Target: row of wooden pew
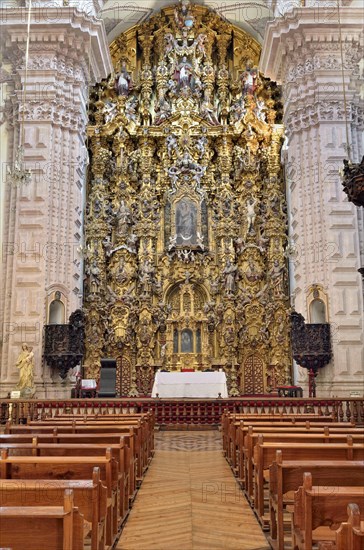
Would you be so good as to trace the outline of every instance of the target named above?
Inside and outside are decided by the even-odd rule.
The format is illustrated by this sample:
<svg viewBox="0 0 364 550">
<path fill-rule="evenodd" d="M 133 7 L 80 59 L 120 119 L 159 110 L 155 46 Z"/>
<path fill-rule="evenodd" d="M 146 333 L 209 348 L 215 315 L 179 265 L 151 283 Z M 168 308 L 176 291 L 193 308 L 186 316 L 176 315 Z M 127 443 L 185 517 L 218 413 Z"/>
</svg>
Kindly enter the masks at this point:
<svg viewBox="0 0 364 550">
<path fill-rule="evenodd" d="M 364 549 L 364 528 L 358 529 L 358 513 L 364 513 L 364 429 L 349 423 L 335 423 L 331 417 L 288 416 L 284 418 L 270 415 L 242 416 L 225 413 L 222 422 L 224 451 L 228 461 L 264 529 L 269 531 L 269 542 L 274 549 L 293 548 L 297 550 L 311 550 L 319 544 L 334 548 L 336 532 L 342 522 L 346 525 L 356 525 L 351 529 L 342 527 L 340 533 L 347 532 L 347 537 L 360 542 L 361 546 L 347 546 L 347 548 Z M 336 548 L 343 548 L 338 542 Z"/>
<path fill-rule="evenodd" d="M 5 433 L 0 435 L 0 548 L 39 550 L 43 548 L 50 550 L 104 550 L 111 549 L 117 540 L 143 477 L 154 452 L 154 418 L 152 413 L 137 414 L 74 416 L 60 415 L 54 418 L 30 422 L 26 425 L 6 425 Z"/>
</svg>

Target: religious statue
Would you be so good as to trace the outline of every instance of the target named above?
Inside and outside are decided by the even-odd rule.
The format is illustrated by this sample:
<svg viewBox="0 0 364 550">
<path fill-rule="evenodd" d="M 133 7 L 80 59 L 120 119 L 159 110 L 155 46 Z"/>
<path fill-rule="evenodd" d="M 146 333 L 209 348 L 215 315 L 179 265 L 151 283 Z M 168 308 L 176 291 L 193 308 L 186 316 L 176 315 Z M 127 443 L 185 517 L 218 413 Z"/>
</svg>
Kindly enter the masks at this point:
<svg viewBox="0 0 364 550">
<path fill-rule="evenodd" d="M 146 259 L 143 263 L 140 269 L 140 283 L 144 294 L 149 294 L 151 290 L 152 282 L 152 277 L 154 270 L 153 266 L 151 265 L 150 260 Z"/>
<path fill-rule="evenodd" d="M 118 95 L 123 96 L 128 96 L 131 88 L 132 82 L 130 73 L 127 70 L 125 61 L 122 62 L 122 63 L 120 72 L 117 78 L 116 87 Z"/>
<path fill-rule="evenodd" d="M 243 119 L 247 111 L 245 104 L 244 97 L 241 97 L 231 105 L 230 110 L 230 112 L 231 118 L 234 123 L 238 122 Z"/>
<path fill-rule="evenodd" d="M 279 260 L 275 259 L 272 267 L 269 272 L 271 283 L 273 289 L 273 293 L 277 298 L 281 298 L 284 294 L 283 281 L 283 277 L 284 267 L 279 265 Z"/>
<path fill-rule="evenodd" d="M 100 283 L 100 276 L 101 272 L 97 264 L 97 261 L 95 257 L 88 269 L 90 291 L 93 293 L 97 293 Z"/>
<path fill-rule="evenodd" d="M 178 79 L 181 89 L 182 88 L 186 86 L 191 87 L 193 76 L 193 68 L 190 62 L 188 61 L 186 56 L 184 56 L 181 62 L 177 65 L 177 69 Z"/>
<path fill-rule="evenodd" d="M 206 136 L 201 136 L 197 141 L 195 147 L 199 154 L 200 159 L 204 156 L 207 143 L 208 143 L 208 140 Z"/>
<path fill-rule="evenodd" d="M 169 135 L 166 139 L 166 143 L 167 147 L 168 155 L 170 157 L 172 156 L 172 152 L 174 151 L 178 152 L 178 145 L 176 137 L 172 134 L 173 135 Z"/>
<path fill-rule="evenodd" d="M 171 114 L 172 110 L 170 105 L 164 96 L 164 91 L 160 90 L 158 103 L 155 109 L 155 125 L 159 125 L 167 119 Z"/>
<path fill-rule="evenodd" d="M 202 234 L 198 232 L 197 233 L 196 244 L 203 252 L 205 248 L 204 241 L 203 243 L 204 238 Z"/>
<path fill-rule="evenodd" d="M 191 9 L 191 4 L 190 0 L 180 0 L 180 4 L 179 8 L 176 8 L 174 13 L 175 15 L 175 19 L 177 26 L 181 29 L 185 28 L 183 27 L 189 28 L 193 27 L 194 23 L 194 18 Z"/>
<path fill-rule="evenodd" d="M 125 261 L 123 257 L 121 257 L 119 261 L 118 269 L 116 279 L 118 283 L 122 285 L 123 284 L 129 280 L 129 274 L 126 267 Z"/>
<path fill-rule="evenodd" d="M 202 117 L 206 120 L 212 125 L 216 126 L 220 124 L 218 119 L 214 108 L 207 97 L 206 97 L 202 103 L 201 105 L 200 112 Z"/>
<path fill-rule="evenodd" d="M 242 73 L 241 78 L 241 82 L 243 94 L 246 95 L 246 94 L 253 95 L 257 87 L 257 69 L 248 68 Z"/>
<path fill-rule="evenodd" d="M 32 389 L 34 388 L 34 357 L 33 348 L 28 346 L 25 342 L 22 345 L 22 350 L 19 355 L 16 363 L 16 367 L 20 370 L 19 381 L 17 385 L 17 389 L 21 390 Z"/>
<path fill-rule="evenodd" d="M 117 213 L 117 232 L 118 236 L 123 237 L 127 235 L 129 230 L 129 226 L 131 222 L 131 211 L 122 199 L 119 209 Z"/>
<path fill-rule="evenodd" d="M 137 122 L 138 117 L 137 113 L 138 99 L 134 96 L 129 99 L 128 100 L 125 105 L 125 115 L 128 121 L 130 122 L 132 121 Z"/>
<path fill-rule="evenodd" d="M 229 294 L 234 293 L 235 289 L 235 283 L 237 272 L 237 266 L 231 263 L 230 259 L 228 259 L 226 263 L 226 265 L 222 273 L 225 277 L 225 289 L 227 294 Z"/>
<path fill-rule="evenodd" d="M 258 99 L 256 102 L 256 106 L 254 109 L 254 111 L 257 117 L 257 119 L 261 121 L 262 122 L 266 123 L 266 115 L 264 111 L 266 110 L 266 107 L 264 102 L 262 99 Z"/>
<path fill-rule="evenodd" d="M 105 124 L 107 124 L 113 120 L 115 118 L 117 105 L 109 100 L 105 102 L 105 103 L 103 111 L 105 115 Z"/>
<path fill-rule="evenodd" d="M 257 203 L 257 199 L 255 198 L 250 198 L 247 202 L 247 213 L 248 227 L 247 232 L 249 233 L 253 230 L 256 217 L 255 208 L 255 207 Z"/>
<path fill-rule="evenodd" d="M 169 240 L 168 247 L 168 251 L 171 251 L 176 246 L 177 242 L 177 234 L 175 233 L 172 237 L 171 235 Z"/>
</svg>

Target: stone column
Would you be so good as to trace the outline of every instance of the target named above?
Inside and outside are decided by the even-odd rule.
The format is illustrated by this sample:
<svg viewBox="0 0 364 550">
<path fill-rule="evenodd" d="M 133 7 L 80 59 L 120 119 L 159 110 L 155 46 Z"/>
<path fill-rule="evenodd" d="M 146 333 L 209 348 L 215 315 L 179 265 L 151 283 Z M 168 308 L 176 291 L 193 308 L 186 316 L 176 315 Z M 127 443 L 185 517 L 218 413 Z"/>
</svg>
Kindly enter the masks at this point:
<svg viewBox="0 0 364 550">
<path fill-rule="evenodd" d="M 1 40 L 4 62 L 11 67 L 11 81 L 7 81 L 7 98 L 4 109 L 7 127 L 8 146 L 2 157 L 8 162 L 3 173 L 4 221 L 2 234 L 1 293 L 1 364 L 2 396 L 14 389 L 19 375 L 14 365 L 23 341 L 33 346 L 35 358 L 35 380 L 37 388 L 37 397 L 62 395 L 62 387 L 52 382 L 51 372 L 43 360 L 43 327 L 48 321 L 49 303 L 57 296 L 64 303 L 65 323 L 73 311 L 82 306 L 83 279 L 82 243 L 85 175 L 88 162 L 86 144 L 87 106 L 89 87 L 109 74 L 112 68 L 103 22 L 94 18 L 92 12 L 83 12 L 63 2 L 46 3 L 39 1 L 33 3 L 30 27 L 29 59 L 27 74 L 25 68 L 25 55 L 27 36 L 27 8 L 2 10 L 3 22 Z M 14 168 L 15 157 L 19 144 L 24 144 L 24 166 L 33 174 L 29 185 L 16 185 L 9 174 Z M 92 2 L 93 9 L 99 8 L 102 2 Z"/>
<path fill-rule="evenodd" d="M 285 169 L 290 218 L 290 234 L 293 271 L 291 292 L 295 295 L 295 309 L 310 323 L 309 300 L 314 294 L 312 290 L 316 283 L 322 290 L 322 296 L 327 296 L 327 319 L 330 323 L 333 346 L 333 360 L 317 376 L 317 395 L 347 395 L 364 387 L 363 370 L 363 300 L 361 276 L 357 271 L 360 267 L 360 245 L 363 241 L 363 211 L 348 202 L 341 185 L 340 170 L 350 148 L 350 159 L 358 163 L 363 153 L 363 145 L 360 136 L 363 129 L 363 107 L 360 103 L 359 74 L 362 63 L 362 13 L 360 8 L 350 7 L 319 7 L 293 8 L 267 26 L 260 66 L 263 73 L 282 84 L 284 101 L 284 121 L 288 143 Z M 305 385 L 308 377 L 303 369 L 296 368 L 296 382 Z"/>
</svg>

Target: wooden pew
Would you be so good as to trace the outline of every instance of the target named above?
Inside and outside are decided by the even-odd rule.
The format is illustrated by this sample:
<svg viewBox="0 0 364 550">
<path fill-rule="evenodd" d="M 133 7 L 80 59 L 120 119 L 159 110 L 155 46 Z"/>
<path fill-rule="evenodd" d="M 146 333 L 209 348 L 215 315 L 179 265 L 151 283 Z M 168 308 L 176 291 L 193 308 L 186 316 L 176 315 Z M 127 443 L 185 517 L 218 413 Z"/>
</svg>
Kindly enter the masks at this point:
<svg viewBox="0 0 364 550">
<path fill-rule="evenodd" d="M 245 435 L 243 451 L 239 457 L 239 472 L 243 470 L 243 480 L 252 480 L 252 470 L 253 466 L 252 461 L 254 447 L 259 440 L 266 443 L 272 442 L 287 443 L 346 443 L 348 439 L 348 435 L 350 435 L 354 443 L 364 443 L 364 435 L 361 429 L 351 433 L 343 433 L 339 434 L 335 433 L 312 432 L 310 429 L 301 434 L 296 430 L 284 433 L 280 432 L 268 433 L 262 430 L 260 433 L 255 433 L 251 430 Z M 248 496 L 252 496 L 252 486 L 247 487 Z"/>
<path fill-rule="evenodd" d="M 282 451 L 278 450 L 276 453 L 276 458 L 269 468 L 269 500 L 270 522 L 270 544 L 275 548 L 279 550 L 284 550 L 284 514 L 286 506 L 293 504 L 294 498 L 293 492 L 297 490 L 302 483 L 303 475 L 306 470 L 310 472 L 315 485 L 326 486 L 341 485 L 362 486 L 364 478 L 364 461 L 312 461 L 302 460 L 282 461 Z"/>
<path fill-rule="evenodd" d="M 83 480 L 92 479 L 93 467 L 99 467 L 101 480 L 107 489 L 108 509 L 106 527 L 106 545 L 112 545 L 115 541 L 118 530 L 119 490 L 118 482 L 119 478 L 118 466 L 111 454 L 111 450 L 107 449 L 105 456 L 71 456 L 67 457 L 49 456 L 35 457 L 21 456 L 9 456 L 6 450 L 1 451 L 0 466 L 0 479 L 28 479 Z"/>
<path fill-rule="evenodd" d="M 245 425 L 250 425 L 260 427 L 285 428 L 294 427 L 305 427 L 308 429 L 315 427 L 319 428 L 329 426 L 327 421 L 317 421 L 313 422 L 309 420 L 288 419 L 290 418 L 281 420 L 265 422 L 261 420 L 257 421 L 247 420 L 241 420 L 230 423 L 227 435 L 225 433 L 226 457 L 227 459 L 233 469 L 237 467 L 237 453 L 239 449 L 239 428 Z M 341 428 L 339 429 L 351 428 L 356 425 L 352 423 L 344 423 L 330 422 L 330 428 Z"/>
<path fill-rule="evenodd" d="M 22 507 L 37 506 L 60 506 L 63 504 L 64 492 L 67 488 L 73 490 L 74 504 L 85 519 L 85 525 L 90 527 L 85 532 L 90 531 L 91 537 L 91 550 L 104 550 L 106 529 L 105 529 L 107 509 L 107 489 L 101 482 L 99 468 L 94 468 L 91 480 L 74 481 L 66 480 L 0 480 L 0 507 L 18 506 Z"/>
<path fill-rule="evenodd" d="M 327 415 L 321 415 L 309 413 L 293 414 L 242 414 L 224 413 L 222 417 L 223 450 L 228 453 L 229 451 L 229 439 L 233 438 L 234 429 L 239 426 L 240 422 L 255 424 L 262 423 L 276 425 L 282 422 L 295 423 L 302 423 L 306 421 L 314 423 L 337 424 L 343 424 L 335 421 L 334 413 Z"/>
<path fill-rule="evenodd" d="M 140 482 L 148 465 L 148 461 L 146 458 L 145 443 L 142 442 L 141 428 L 137 425 L 131 426 L 124 426 L 116 424 L 83 424 L 73 423 L 58 424 L 55 426 L 51 425 L 6 425 L 5 434 L 31 434 L 38 435 L 50 433 L 56 434 L 97 434 L 99 435 L 111 433 L 113 434 L 118 433 L 122 435 L 130 434 L 130 430 L 133 430 L 134 436 L 134 450 L 136 458 L 136 465 L 137 479 Z"/>
<path fill-rule="evenodd" d="M 33 421 L 28 420 L 27 425 L 51 425 L 68 424 L 74 422 L 88 424 L 116 424 L 125 426 L 134 425 L 140 426 L 142 434 L 142 439 L 145 447 L 146 457 L 146 461 L 151 458 L 154 452 L 154 435 L 155 419 L 154 415 L 151 411 L 150 413 L 126 414 L 115 415 L 109 414 L 92 414 L 59 414 L 53 417 L 45 417 L 44 419 Z"/>
<path fill-rule="evenodd" d="M 324 435 L 339 434 L 346 436 L 349 434 L 361 436 L 363 435 L 363 428 L 351 426 L 345 428 L 339 427 L 332 427 L 332 425 L 322 426 L 313 425 L 308 423 L 303 426 L 302 425 L 286 426 L 270 426 L 248 425 L 241 424 L 238 429 L 237 434 L 237 444 L 238 448 L 237 455 L 237 475 L 240 483 L 244 484 L 245 479 L 244 468 L 244 454 L 246 445 L 248 445 L 246 438 L 247 434 L 277 435 L 282 434 L 320 434 Z"/>
<path fill-rule="evenodd" d="M 336 532 L 336 545 L 332 547 L 336 550 L 364 550 L 364 515 L 361 515 L 359 507 L 356 503 L 350 503 L 347 508 L 348 520 L 342 523 L 340 527 Z"/>
<path fill-rule="evenodd" d="M 12 506 L 0 508 L 0 545 L 3 547 L 7 546 L 13 550 L 38 550 L 42 549 L 53 550 L 83 550 L 83 518 L 74 506 L 72 490 L 66 489 L 64 493 L 64 501 L 62 506 L 34 506 L 26 507 Z"/>
<path fill-rule="evenodd" d="M 309 460 L 314 461 L 324 459 L 328 461 L 341 460 L 353 460 L 360 461 L 364 460 L 364 444 L 353 444 L 352 440 L 349 435 L 347 443 L 332 444 L 324 443 L 319 444 L 309 443 L 264 443 L 262 439 L 258 441 L 254 448 L 253 458 L 254 478 L 254 507 L 262 524 L 266 526 L 267 522 L 264 518 L 264 473 L 269 467 L 275 459 L 277 449 L 282 451 L 283 460 Z M 252 482 L 248 479 L 248 484 Z"/>
<path fill-rule="evenodd" d="M 110 444 L 116 444 L 120 442 L 121 436 L 124 440 L 124 458 L 125 472 L 128 472 L 125 478 L 125 490 L 127 495 L 124 507 L 128 508 L 130 498 L 131 502 L 135 497 L 136 493 L 136 479 L 137 461 L 135 449 L 135 435 L 132 429 L 122 433 L 116 433 L 96 434 L 92 433 L 76 434 L 58 433 L 56 427 L 52 433 L 47 433 L 35 434 L 31 433 L 19 434 L 0 434 L 0 446 L 8 447 L 8 444 L 21 443 L 32 443 L 34 437 L 37 438 L 38 443 L 85 444 L 102 444 L 107 447 Z"/>
<path fill-rule="evenodd" d="M 39 443 L 37 437 L 33 437 L 32 442 L 22 443 L 10 443 L 0 444 L 0 450 L 6 449 L 9 456 L 57 456 L 61 457 L 78 456 L 105 456 L 106 450 L 109 449 L 112 456 L 118 464 L 119 474 L 118 482 L 119 484 L 119 507 L 118 524 L 124 521 L 129 510 L 129 473 L 126 468 L 125 461 L 125 452 L 124 437 L 119 438 L 119 443 L 71 443 Z"/>
<path fill-rule="evenodd" d="M 303 485 L 295 492 L 294 501 L 293 530 L 292 534 L 293 538 L 293 546 L 294 550 L 312 550 L 313 544 L 322 541 L 335 541 L 335 530 L 339 527 L 341 522 L 345 522 L 347 518 L 347 509 L 348 505 L 354 502 L 361 508 L 364 507 L 364 487 L 336 486 L 329 487 L 325 486 L 313 486 L 312 481 L 312 477 L 309 472 L 305 472 L 303 478 Z"/>
</svg>

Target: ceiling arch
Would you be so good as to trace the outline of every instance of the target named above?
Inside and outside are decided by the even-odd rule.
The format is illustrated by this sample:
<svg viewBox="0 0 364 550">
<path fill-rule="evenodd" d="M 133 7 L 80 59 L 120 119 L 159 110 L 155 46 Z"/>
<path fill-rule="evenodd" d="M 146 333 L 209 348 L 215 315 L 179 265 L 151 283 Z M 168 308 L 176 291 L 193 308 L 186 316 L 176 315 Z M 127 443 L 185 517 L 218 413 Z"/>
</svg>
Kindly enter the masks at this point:
<svg viewBox="0 0 364 550">
<path fill-rule="evenodd" d="M 139 25 L 145 21 L 151 16 L 167 6 L 177 4 L 168 0 L 107 0 L 104 5 L 100 15 L 104 21 L 109 42 L 110 43 L 119 35 L 135 25 Z M 198 0 L 192 3 L 203 5 L 209 7 L 231 23 L 241 28 L 262 44 L 266 22 L 274 17 L 268 5 L 267 0 L 247 0 L 243 1 L 229 0 L 225 0 L 222 2 L 215 0 Z"/>
</svg>

